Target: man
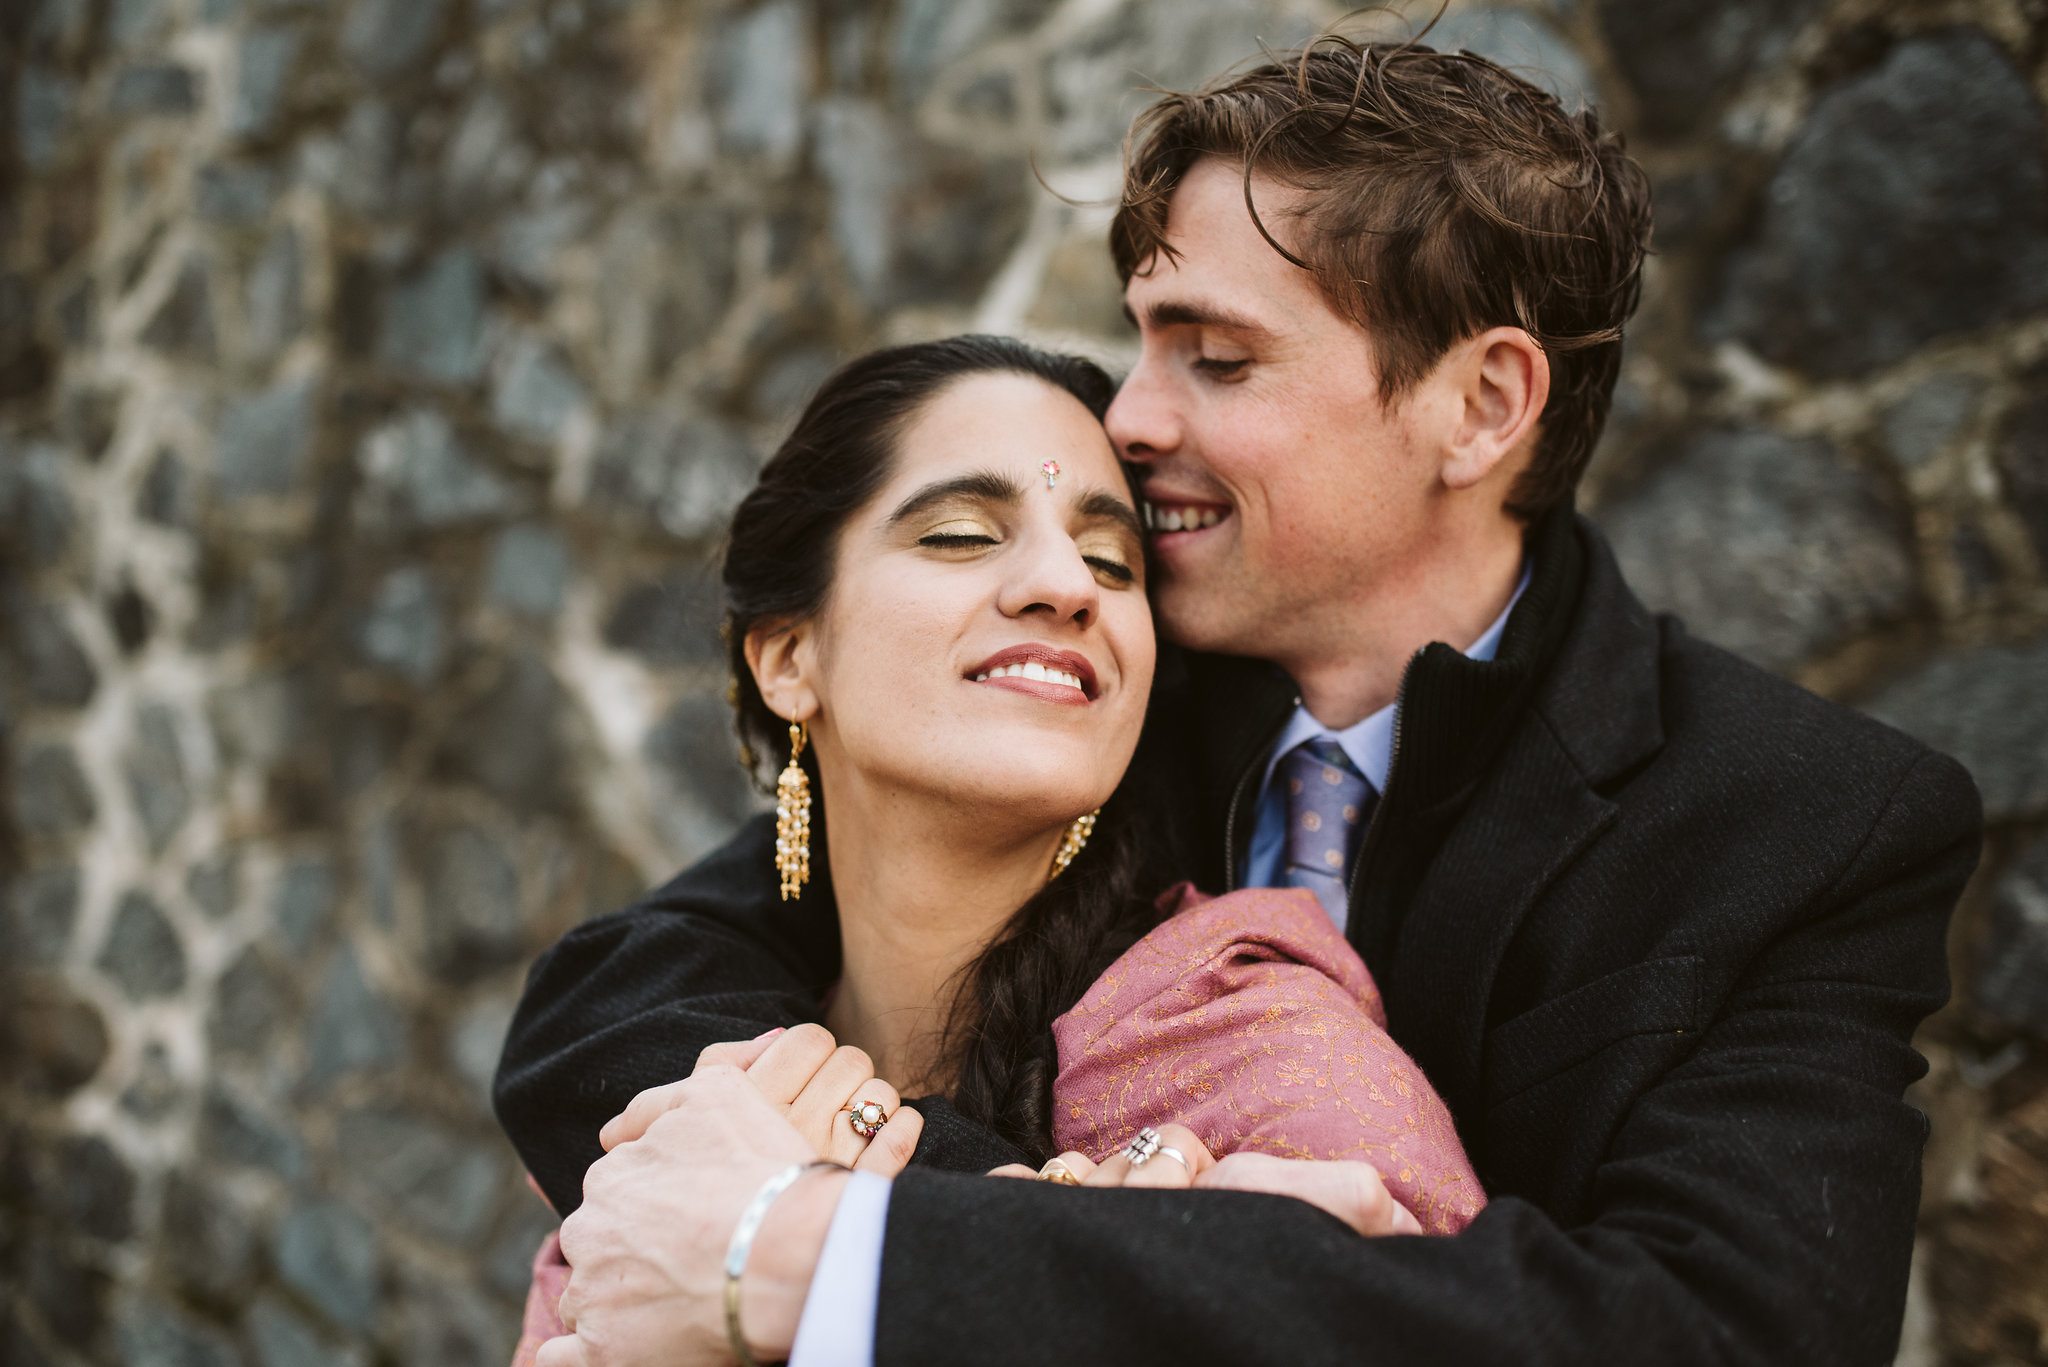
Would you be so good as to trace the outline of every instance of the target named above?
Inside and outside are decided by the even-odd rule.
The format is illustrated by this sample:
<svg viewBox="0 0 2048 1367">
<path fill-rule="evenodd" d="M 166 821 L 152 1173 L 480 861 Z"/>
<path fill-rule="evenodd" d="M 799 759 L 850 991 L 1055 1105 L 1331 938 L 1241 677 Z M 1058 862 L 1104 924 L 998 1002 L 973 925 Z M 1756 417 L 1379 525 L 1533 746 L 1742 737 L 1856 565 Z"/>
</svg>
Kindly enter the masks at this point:
<svg viewBox="0 0 2048 1367">
<path fill-rule="evenodd" d="M 1191 875 L 1205 887 L 1282 882 L 1314 889 L 1376 974 L 1393 1031 L 1448 1100 L 1493 1204 L 1456 1239 L 1365 1239 L 1302 1201 L 1230 1191 L 1078 1191 L 965 1175 L 1004 1156 L 942 1103 L 924 1103 L 923 1162 L 896 1178 L 817 1176 L 783 1197 L 755 1242 L 743 1311 L 756 1352 L 824 1362 L 1530 1363 L 1887 1362 L 1897 1342 L 1926 1126 L 1901 1096 L 1923 1067 L 1908 1040 L 1945 997 L 1944 923 L 1978 855 L 1975 790 L 1953 762 L 1739 662 L 1643 611 L 1569 499 L 1604 420 L 1648 228 L 1644 178 L 1613 139 L 1496 66 L 1468 57 L 1327 43 L 1201 94 L 1165 99 L 1142 119 L 1112 240 L 1143 350 L 1106 423 L 1156 514 L 1159 615 L 1186 654 L 1184 679 L 1161 686 L 1146 744 L 1180 765 Z M 828 898 L 777 904 L 766 833 L 757 827 L 641 905 L 574 931 L 536 969 L 500 1071 L 499 1113 L 558 1207 L 575 1205 L 599 1125 L 640 1090 L 689 1074 L 701 1046 L 812 1018 L 837 965 Z M 587 1206 L 567 1228 L 576 1328 L 542 1362 L 724 1361 L 718 1263 L 741 1208 L 762 1179 L 808 1151 L 739 1072 L 711 1067 L 672 1094 L 680 1104 L 590 1170 Z M 1332 871 L 1300 851 L 1298 773 L 1328 773 L 1364 819 Z"/>
</svg>

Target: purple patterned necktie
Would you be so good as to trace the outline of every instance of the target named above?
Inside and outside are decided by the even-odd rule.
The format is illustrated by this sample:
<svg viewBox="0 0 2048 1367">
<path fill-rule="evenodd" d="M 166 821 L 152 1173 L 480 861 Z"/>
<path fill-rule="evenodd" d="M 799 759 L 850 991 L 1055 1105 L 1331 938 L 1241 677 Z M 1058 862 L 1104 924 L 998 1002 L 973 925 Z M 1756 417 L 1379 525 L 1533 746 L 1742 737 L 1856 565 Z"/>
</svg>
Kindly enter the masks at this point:
<svg viewBox="0 0 2048 1367">
<path fill-rule="evenodd" d="M 1279 775 L 1287 790 L 1287 832 L 1282 885 L 1312 890 L 1341 932 L 1348 920 L 1348 875 L 1378 795 L 1333 738 L 1325 736 L 1301 743 L 1280 760 Z"/>
</svg>

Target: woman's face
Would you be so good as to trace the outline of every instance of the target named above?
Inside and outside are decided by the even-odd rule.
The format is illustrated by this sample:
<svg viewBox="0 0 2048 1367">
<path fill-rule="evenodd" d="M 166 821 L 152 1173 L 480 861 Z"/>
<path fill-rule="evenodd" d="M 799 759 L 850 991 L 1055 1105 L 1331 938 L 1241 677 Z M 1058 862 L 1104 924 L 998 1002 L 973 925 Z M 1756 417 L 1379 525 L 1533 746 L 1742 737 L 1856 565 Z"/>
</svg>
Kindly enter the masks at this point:
<svg viewBox="0 0 2048 1367">
<path fill-rule="evenodd" d="M 1076 398 L 1036 377 L 986 372 L 956 381 L 919 409 L 899 439 L 891 475 L 877 496 L 845 525 L 826 606 L 791 635 L 788 689 L 763 692 L 783 715 L 808 716 L 829 799 L 875 802 L 913 793 L 1004 811 L 1020 836 L 1100 806 L 1118 783 L 1135 748 L 1153 676 L 1156 638 L 1145 591 L 1142 532 L 1123 476 L 1102 426 Z M 1053 488 L 1042 471 L 1048 460 L 1059 466 Z"/>
</svg>

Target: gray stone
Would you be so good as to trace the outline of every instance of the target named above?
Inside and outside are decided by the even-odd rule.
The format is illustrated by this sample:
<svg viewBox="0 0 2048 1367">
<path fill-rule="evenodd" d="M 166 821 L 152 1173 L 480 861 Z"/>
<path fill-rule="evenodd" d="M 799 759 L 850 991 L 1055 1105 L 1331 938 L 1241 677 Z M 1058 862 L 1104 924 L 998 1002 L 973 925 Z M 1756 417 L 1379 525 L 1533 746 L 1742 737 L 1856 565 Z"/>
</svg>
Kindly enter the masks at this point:
<svg viewBox="0 0 2048 1367">
<path fill-rule="evenodd" d="M 561 738 L 561 717 L 572 705 L 543 657 L 523 651 L 507 660 L 495 685 L 455 719 L 437 757 L 437 769 L 446 776 L 475 783 L 522 815 L 566 811 L 572 801 L 565 781 L 572 771 L 572 760 Z"/>
<path fill-rule="evenodd" d="M 1594 103 L 1598 91 L 1590 72 L 1578 53 L 1546 24 L 1528 13 L 1490 5 L 1447 12 L 1423 40 L 1425 44 L 1447 52 L 1469 51 L 1493 61 L 1556 96 L 1566 110 L 1573 111 Z"/>
<path fill-rule="evenodd" d="M 71 749 L 59 742 L 35 746 L 14 769 L 13 793 L 16 818 L 21 828 L 29 834 L 62 837 L 92 824 L 98 812 L 91 791 Z"/>
<path fill-rule="evenodd" d="M 301 1140 L 285 1127 L 271 1120 L 256 1105 L 215 1083 L 202 1102 L 197 1148 L 199 1155 L 209 1161 L 264 1168 L 291 1182 L 297 1182 L 306 1172 L 306 1159 Z"/>
<path fill-rule="evenodd" d="M 436 528 L 499 517 L 515 506 L 513 490 L 464 451 L 450 423 L 438 410 L 421 408 L 372 432 L 363 442 L 357 462 L 365 475 L 363 520 L 388 522 L 400 527 Z"/>
<path fill-rule="evenodd" d="M 439 1367 L 500 1367 L 512 1349 L 513 1318 L 471 1287 L 424 1273 L 407 1279 L 398 1320 L 398 1341 L 406 1362 L 431 1363 Z"/>
<path fill-rule="evenodd" d="M 125 757 L 124 766 L 131 797 L 152 853 L 160 853 L 184 823 L 191 805 L 175 714 L 163 704 L 146 704 L 137 710 L 134 740 Z"/>
<path fill-rule="evenodd" d="M 454 384 L 470 383 L 480 376 L 484 367 L 483 324 L 485 303 L 481 267 L 475 255 L 466 248 L 453 248 L 441 254 L 417 275 L 399 285 L 392 293 L 379 347 L 380 360 L 401 371 L 426 380 Z"/>
<path fill-rule="evenodd" d="M 116 73 L 107 95 L 107 110 L 115 116 L 158 114 L 173 115 L 188 114 L 198 109 L 200 92 L 198 75 L 189 68 L 169 63 L 152 62 L 129 66 Z"/>
<path fill-rule="evenodd" d="M 468 1246 L 482 1234 L 498 1195 L 506 1187 L 506 1167 L 495 1148 L 485 1149 L 424 1118 L 387 1106 L 343 1113 L 336 1125 L 337 1153 L 345 1174 L 368 1207 L 381 1210 L 424 1235 L 458 1246 Z"/>
<path fill-rule="evenodd" d="M 395 76 L 418 62 L 431 47 L 441 27 L 442 7 L 440 0 L 355 0 L 342 31 L 342 50 L 359 69 L 376 80 Z"/>
<path fill-rule="evenodd" d="M 107 1027 L 98 1010 L 63 984 L 41 975 L 30 975 L 12 982 L 5 1015 L 5 1044 L 21 1088 L 29 1095 L 62 1099 L 92 1080 L 106 1060 L 110 1043 Z"/>
<path fill-rule="evenodd" d="M 281 880 L 274 905 L 273 918 L 287 944 L 298 955 L 303 955 L 315 936 L 331 917 L 336 899 L 335 877 L 331 868 L 323 859 L 295 863 L 286 870 Z"/>
<path fill-rule="evenodd" d="M 231 162 L 216 162 L 201 168 L 194 180 L 194 210 L 201 218 L 213 222 L 237 226 L 261 222 L 268 213 L 277 193 L 277 178 L 271 168 L 262 165 Z"/>
<path fill-rule="evenodd" d="M 1960 30 L 1901 43 L 1880 67 L 1832 89 L 1815 105 L 1770 182 L 1762 227 L 1756 240 L 1732 258 L 1720 300 L 1704 324 L 1708 337 L 1737 339 L 1767 359 L 1829 377 L 1848 376 L 1898 360 L 1932 338 L 2000 323 L 2048 303 L 2048 156 L 2044 156 L 2042 110 L 1999 46 L 1978 31 Z"/>
<path fill-rule="evenodd" d="M 1881 412 L 1879 419 L 1879 434 L 1888 452 L 1906 468 L 1915 469 L 1931 463 L 1962 430 L 1984 398 L 1988 384 L 1978 376 L 1948 373 L 1931 376 Z"/>
<path fill-rule="evenodd" d="M 2037 836 L 2021 849 L 1995 885 L 1987 930 L 1970 996 L 1979 1009 L 1994 1019 L 2048 1040 L 2048 836 Z"/>
<path fill-rule="evenodd" d="M 246 1329 L 260 1367 L 364 1367 L 368 1359 L 360 1348 L 333 1344 L 321 1336 L 316 1329 L 279 1298 L 265 1294 L 252 1305 L 245 1318 Z"/>
<path fill-rule="evenodd" d="M 246 1285 L 256 1270 L 260 1241 L 254 1216 L 225 1184 L 213 1183 L 204 1174 L 180 1171 L 171 1173 L 164 1185 L 161 1247 L 169 1270 L 186 1286 L 208 1299 L 231 1302 L 246 1293 Z"/>
<path fill-rule="evenodd" d="M 854 281 L 872 302 L 886 300 L 892 262 L 896 195 L 902 178 L 904 159 L 891 126 L 883 112 L 870 102 L 835 98 L 820 104 L 817 115 L 819 167 L 831 192 L 830 226 L 834 242 Z"/>
<path fill-rule="evenodd" d="M 109 23 L 110 35 L 116 45 L 125 50 L 135 50 L 148 47 L 152 40 L 159 38 L 164 27 L 165 15 L 163 0 L 115 0 L 109 8 Z"/>
<path fill-rule="evenodd" d="M 524 615 L 539 619 L 551 618 L 559 608 L 567 585 L 570 568 L 568 553 L 560 539 L 543 524 L 519 524 L 501 531 L 494 544 L 487 572 L 487 593 L 491 600 Z"/>
<path fill-rule="evenodd" d="M 425 852 L 424 916 L 430 961 L 443 977 L 456 981 L 469 980 L 517 958 L 525 951 L 525 923 L 516 871 L 506 852 L 495 841 L 473 826 L 459 825 L 439 834 Z"/>
<path fill-rule="evenodd" d="M 427 571 L 419 567 L 406 567 L 387 574 L 378 585 L 357 633 L 357 649 L 367 661 L 394 671 L 418 685 L 425 685 L 438 673 L 443 656 L 444 633 L 437 593 Z"/>
<path fill-rule="evenodd" d="M 279 1031 L 291 1022 L 293 1012 L 287 988 L 253 946 L 243 952 L 219 978 L 208 1023 L 209 1043 L 216 1054 L 231 1056 L 259 1055 L 275 1042 Z"/>
<path fill-rule="evenodd" d="M 162 526 L 181 529 L 189 525 L 190 515 L 189 480 L 183 463 L 172 449 L 165 447 L 159 449 L 153 458 L 138 491 L 136 513 L 141 519 Z"/>
<path fill-rule="evenodd" d="M 1986 818 L 1993 822 L 2048 815 L 2048 687 L 2048 639 L 2027 643 L 1997 644 L 1935 658 L 1891 683 L 1865 704 L 1867 712 L 1964 763 L 1983 794 Z"/>
<path fill-rule="evenodd" d="M 222 495 L 230 500 L 256 495 L 283 495 L 294 491 L 302 480 L 310 443 L 314 382 L 310 377 L 287 378 L 265 392 L 230 402 L 222 417 L 217 440 L 217 484 Z"/>
<path fill-rule="evenodd" d="M 1890 506 L 1882 485 L 1840 461 L 1825 443 L 1759 430 L 1722 430 L 1702 432 L 1630 494 L 1603 509 L 1600 517 L 1631 585 L 1652 608 L 1677 612 L 1697 634 L 1779 671 L 1905 612 L 1914 595 L 1914 575 L 1903 518 Z"/>
<path fill-rule="evenodd" d="M 157 615 L 154 605 L 138 591 L 132 582 L 124 582 L 105 602 L 104 611 L 116 643 L 124 655 L 133 656 L 146 645 L 156 626 Z"/>
<path fill-rule="evenodd" d="M 504 429 L 535 441 L 552 441 L 568 418 L 585 400 L 583 388 L 553 349 L 533 337 L 522 337 L 514 344 L 497 377 L 492 394 L 492 418 Z"/>
<path fill-rule="evenodd" d="M 2048 390 L 2043 391 L 2011 413 L 1997 449 L 1997 460 L 2007 499 L 2029 530 L 2037 555 L 2048 565 Z"/>
<path fill-rule="evenodd" d="M 395 821 L 389 813 L 383 813 L 364 823 L 357 854 L 357 878 L 373 923 L 380 928 L 388 930 L 396 924 L 396 900 L 399 869 L 398 842 Z"/>
<path fill-rule="evenodd" d="M 145 1124 L 152 1124 L 169 1116 L 183 1096 L 183 1089 L 172 1067 L 167 1050 L 160 1041 L 152 1040 L 144 1048 L 138 1060 L 134 1077 L 119 1099 L 122 1110 Z"/>
<path fill-rule="evenodd" d="M 607 429 L 599 443 L 593 464 L 590 496 L 593 501 L 637 516 L 650 516 L 665 532 L 691 541 L 722 533 L 732 513 L 758 476 L 758 463 L 744 438 L 726 423 L 659 410 L 631 413 Z"/>
<path fill-rule="evenodd" d="M 979 46 L 1006 31 L 1029 26 L 1042 17 L 1047 7 L 1032 0 L 1012 4 L 1001 0 L 909 0 L 899 8 L 891 41 L 891 67 L 899 100 L 908 105 L 918 102 L 928 93 L 937 75 Z M 852 79 L 843 84 L 857 84 L 857 71 L 847 72 Z M 849 47 L 863 35 L 848 34 Z M 857 68 L 857 56 L 846 64 Z"/>
<path fill-rule="evenodd" d="M 277 1234 L 274 1257 L 281 1278 L 340 1328 L 366 1334 L 374 1327 L 380 1290 L 382 1261 L 376 1233 L 369 1221 L 342 1202 L 316 1199 L 296 1206 L 284 1219 Z"/>
<path fill-rule="evenodd" d="M 297 337 L 303 325 L 301 249 L 297 232 L 288 225 L 278 228 L 270 237 L 248 276 L 245 294 L 249 345 L 253 352 L 263 356 L 275 354 Z"/>
<path fill-rule="evenodd" d="M 307 1028 L 307 1085 L 320 1090 L 347 1072 L 387 1067 L 403 1058 L 405 1038 L 404 1025 L 397 1011 L 367 980 L 352 947 L 345 945 L 335 954 L 319 990 Z"/>
<path fill-rule="evenodd" d="M 735 825 L 760 809 L 760 799 L 740 762 L 732 709 L 722 698 L 697 695 L 683 697 L 648 734 L 644 748 L 647 761 L 681 793 L 686 793 L 716 818 Z"/>
<path fill-rule="evenodd" d="M 792 158 L 802 142 L 802 116 L 809 85 L 809 17 L 799 0 L 772 0 L 734 15 L 721 26 L 711 42 L 705 75 L 711 92 L 721 147 L 730 155 L 763 159 L 772 165 Z"/>
<path fill-rule="evenodd" d="M 112 928 L 95 962 L 99 969 L 118 984 L 131 1000 L 140 1001 L 176 993 L 183 988 L 186 977 L 186 958 L 176 931 L 155 902 L 143 891 L 131 890 L 123 895 L 116 909 Z"/>
<path fill-rule="evenodd" d="M 125 1305 L 115 1328 L 120 1361 L 128 1367 L 244 1367 L 245 1359 L 227 1334 L 163 1302 L 138 1296 Z"/>
<path fill-rule="evenodd" d="M 733 220 L 728 212 L 702 204 L 641 204 L 632 205 L 613 220 L 602 243 L 597 294 L 604 356 L 615 386 L 628 392 L 666 375 L 676 358 L 705 339 L 729 306 L 734 289 Z"/>
<path fill-rule="evenodd" d="M 133 1172 L 101 1135 L 74 1135 L 61 1138 L 49 1147 L 38 1150 L 38 1161 L 34 1164 L 33 1183 L 38 1203 L 61 1227 L 103 1241 L 123 1241 L 132 1231 L 136 1180 Z"/>
<path fill-rule="evenodd" d="M 535 1196 L 517 1202 L 493 1240 L 483 1262 L 483 1274 L 489 1286 L 507 1299 L 523 1299 L 530 1282 L 533 1261 L 538 1248 L 547 1236 L 558 1228 L 560 1220 L 546 1204 Z"/>
<path fill-rule="evenodd" d="M 489 998 L 471 1004 L 454 1020 L 449 1036 L 449 1060 L 471 1088 L 474 1096 L 488 1113 L 493 1080 L 516 1005 L 512 998 Z"/>
<path fill-rule="evenodd" d="M 220 853 L 194 863 L 187 872 L 186 894 L 202 912 L 216 920 L 223 918 L 233 909 L 237 896 L 237 862 L 232 854 Z"/>
<path fill-rule="evenodd" d="M 58 707 L 84 707 L 97 691 L 98 674 L 66 623 L 62 610 L 49 603 L 17 601 L 12 612 L 16 651 L 28 691 L 36 701 Z"/>
<path fill-rule="evenodd" d="M 32 170 L 46 169 L 57 161 L 77 93 L 73 83 L 52 72 L 37 66 L 22 66 L 17 77 L 14 130 L 21 157 Z"/>
<path fill-rule="evenodd" d="M 232 98 L 229 103 L 226 122 L 229 134 L 246 139 L 259 138 L 273 131 L 301 45 L 301 35 L 295 28 L 257 27 L 245 31 L 240 38 L 235 66 Z"/>
<path fill-rule="evenodd" d="M 50 442 L 36 441 L 17 448 L 0 440 L 0 514 L 11 526 L 13 544 L 27 551 L 28 562 L 38 567 L 50 566 L 61 557 L 70 539 L 75 518 L 65 476 L 65 461 L 62 449 Z"/>
<path fill-rule="evenodd" d="M 38 1237 L 24 1250 L 21 1258 L 24 1299 L 36 1309 L 54 1337 L 72 1349 L 87 1349 L 106 1321 L 103 1307 L 109 1278 L 96 1268 L 81 1261 L 65 1241 Z"/>
<path fill-rule="evenodd" d="M 1601 0 L 1600 15 L 1617 66 L 1635 89 L 1644 132 L 1657 136 L 1680 135 L 1695 130 L 1744 79 L 1776 61 L 1820 7 L 1819 0 L 1720 0 L 1710 5 L 1687 0 Z"/>
<path fill-rule="evenodd" d="M 50 965 L 60 962 L 70 942 L 77 915 L 81 882 L 78 868 L 67 866 L 32 870 L 17 877 L 11 890 L 12 927 L 8 940 L 10 951 L 29 964 Z"/>
<path fill-rule="evenodd" d="M 723 658 L 724 650 L 718 636 L 721 614 L 720 592 L 716 581 L 701 570 L 678 569 L 656 580 L 642 582 L 628 589 L 619 599 L 603 627 L 605 644 L 636 653 L 655 665 L 713 663 Z"/>
<path fill-rule="evenodd" d="M 562 250 L 589 224 L 593 215 L 590 205 L 578 199 L 502 215 L 489 229 L 493 263 L 534 290 L 543 290 L 549 286 Z"/>
</svg>

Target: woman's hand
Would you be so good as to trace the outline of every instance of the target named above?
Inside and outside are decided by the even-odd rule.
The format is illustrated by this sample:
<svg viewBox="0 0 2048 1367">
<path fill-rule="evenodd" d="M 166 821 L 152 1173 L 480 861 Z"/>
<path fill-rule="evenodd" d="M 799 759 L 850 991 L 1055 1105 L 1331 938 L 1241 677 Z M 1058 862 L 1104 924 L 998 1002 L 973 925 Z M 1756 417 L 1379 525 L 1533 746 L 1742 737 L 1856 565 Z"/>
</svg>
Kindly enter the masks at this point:
<svg viewBox="0 0 2048 1367">
<path fill-rule="evenodd" d="M 1194 1183 L 1204 1189 L 1225 1189 L 1291 1196 L 1322 1208 L 1364 1236 L 1419 1235 L 1425 1232 L 1416 1217 L 1392 1197 L 1377 1170 L 1363 1162 L 1286 1159 L 1253 1151 L 1227 1154 Z"/>
<path fill-rule="evenodd" d="M 767 1100 L 780 1108 L 819 1156 L 892 1178 L 907 1164 L 922 1130 L 922 1117 L 913 1109 L 901 1107 L 896 1089 L 875 1076 L 868 1055 L 853 1047 L 839 1047 L 822 1025 L 806 1024 L 790 1029 L 772 1031 L 753 1040 L 709 1046 L 700 1055 L 696 1067 L 728 1066 L 740 1069 Z M 678 1083 L 645 1090 L 599 1132 L 606 1151 L 642 1136 L 655 1119 L 680 1103 Z M 881 1104 L 888 1119 L 870 1140 L 853 1131 L 846 1111 L 869 1101 Z"/>
<path fill-rule="evenodd" d="M 1049 1163 L 1062 1165 L 1076 1180 L 1074 1184 L 1096 1187 L 1125 1187 L 1177 1189 L 1195 1185 L 1199 1177 L 1214 1168 L 1217 1162 L 1192 1131 L 1176 1123 L 1158 1127 L 1159 1148 L 1143 1165 L 1133 1166 L 1120 1150 L 1099 1165 L 1075 1150 L 1063 1153 Z M 995 1169 L 988 1175 L 1037 1179 L 1044 1174 L 1021 1164 L 1008 1164 Z"/>
<path fill-rule="evenodd" d="M 1232 1153 L 1217 1161 L 1188 1129 L 1177 1125 L 1159 1126 L 1162 1151 L 1169 1146 L 1188 1157 L 1190 1171 L 1161 1151 L 1136 1169 L 1120 1152 L 1099 1165 L 1077 1152 L 1066 1152 L 1053 1161 L 1063 1165 L 1081 1185 L 1234 1190 L 1289 1196 L 1320 1208 L 1367 1237 L 1423 1234 L 1418 1219 L 1391 1196 L 1377 1170 L 1363 1162 L 1294 1160 L 1253 1152 Z M 1019 1163 L 995 1168 L 989 1175 L 1038 1179 L 1042 1174 Z"/>
</svg>

